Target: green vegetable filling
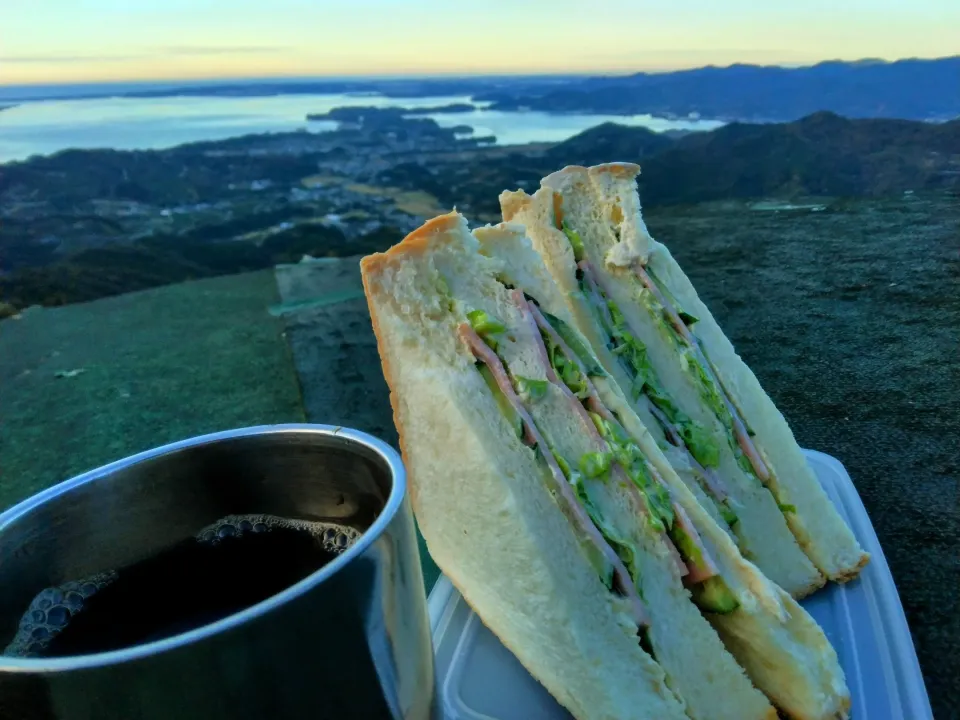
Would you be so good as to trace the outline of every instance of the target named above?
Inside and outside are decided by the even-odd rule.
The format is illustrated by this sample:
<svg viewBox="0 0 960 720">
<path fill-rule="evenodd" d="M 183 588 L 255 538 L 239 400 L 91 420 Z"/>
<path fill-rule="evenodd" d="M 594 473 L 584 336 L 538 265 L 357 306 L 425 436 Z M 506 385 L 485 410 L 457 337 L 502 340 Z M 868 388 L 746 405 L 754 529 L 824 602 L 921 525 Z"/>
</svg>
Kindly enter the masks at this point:
<svg viewBox="0 0 960 720">
<path fill-rule="evenodd" d="M 499 334 L 505 332 L 506 328 L 504 324 L 494 317 L 482 310 L 474 310 L 467 313 L 467 318 L 475 332 L 495 351 L 497 347 L 497 340 L 494 336 Z"/>
<path fill-rule="evenodd" d="M 640 491 L 646 503 L 652 528 L 656 531 L 667 531 L 684 560 L 697 564 L 704 562 L 702 552 L 689 535 L 677 525 L 671 499 L 666 489 L 652 478 L 643 453 L 618 422 L 606 420 L 596 413 L 589 413 L 592 420 L 610 447 L 610 452 L 589 452 L 580 457 L 577 470 L 573 470 L 560 454 L 549 449 L 563 474 L 574 489 L 577 499 L 605 540 L 625 565 L 635 583 L 639 584 L 639 572 L 636 565 L 636 549 L 607 523 L 587 494 L 583 478 L 608 479 L 613 462 L 617 462 Z M 612 303 L 608 303 L 620 336 L 610 333 L 619 344 L 615 352 L 628 359 L 637 376 L 643 378 L 638 391 L 646 393 L 677 427 L 694 456 L 703 464 L 710 466 L 716 463 L 717 448 L 700 428 L 676 408 L 659 388 L 652 369 L 647 362 L 645 348 L 625 330 L 623 318 Z M 703 611 L 721 613 L 734 611 L 739 604 L 720 577 L 714 577 L 692 588 L 693 599 Z M 547 333 L 543 333 L 551 365 L 558 376 L 582 401 L 588 394 L 586 378 Z M 588 369 L 588 373 L 605 374 L 577 334 L 557 318 L 548 315 L 548 321 Z M 523 437 L 523 420 L 499 387 L 490 369 L 482 361 L 477 367 L 501 410 L 519 437 Z M 494 336 L 506 330 L 504 324 L 481 309 L 466 315 L 474 329 L 495 351 L 497 344 Z M 525 399 L 536 401 L 547 393 L 547 381 L 515 376 L 516 391 Z M 588 555 L 606 587 L 612 590 L 614 586 L 614 569 L 592 543 L 586 543 Z M 720 509 L 728 523 L 736 522 L 736 516 L 721 502 Z M 546 468 L 547 462 L 543 449 L 535 445 L 537 461 Z"/>
<path fill-rule="evenodd" d="M 645 346 L 627 330 L 626 320 L 614 302 L 608 300 L 607 304 L 614 327 L 606 329 L 612 341 L 612 352 L 619 357 L 621 363 L 632 377 L 631 395 L 635 401 L 642 395 L 646 395 L 677 429 L 691 454 L 704 467 L 718 467 L 720 460 L 720 448 L 709 432 L 676 407 L 661 386 L 654 370 L 648 360 Z"/>
<path fill-rule="evenodd" d="M 680 318 L 688 328 L 700 320 L 699 318 L 683 310 L 681 306 L 669 289 L 657 276 L 648 264 L 645 269 L 648 275 L 659 290 L 672 304 Z"/>
<path fill-rule="evenodd" d="M 628 476 L 641 492 L 647 506 L 650 524 L 658 533 L 672 526 L 675 518 L 671 500 L 667 491 L 660 483 L 655 482 L 649 473 L 644 455 L 641 450 L 618 423 L 605 420 L 597 414 L 591 413 L 591 418 L 602 436 L 609 444 L 613 458 L 624 470 Z"/>
<path fill-rule="evenodd" d="M 548 332 L 541 330 L 541 336 L 547 349 L 548 361 L 558 377 L 571 391 L 579 399 L 584 399 L 590 394 L 586 376 L 580 370 L 574 360 L 567 358 L 559 345 L 555 343 Z"/>
<path fill-rule="evenodd" d="M 627 569 L 639 592 L 639 571 L 636 564 L 637 551 L 632 544 L 621 536 L 605 519 L 590 499 L 585 488 L 582 475 L 575 471 L 570 474 L 569 479 L 578 500 L 607 543 L 615 552 Z"/>
<path fill-rule="evenodd" d="M 548 381 L 532 379 L 520 376 L 515 377 L 517 391 L 520 395 L 535 401 L 544 397 L 547 391 Z"/>
<path fill-rule="evenodd" d="M 604 377 L 608 375 L 596 358 L 583 337 L 573 328 L 559 318 L 541 310 L 541 313 L 550 325 L 573 353 L 577 356 L 589 376 Z"/>
<path fill-rule="evenodd" d="M 629 437 L 619 424 L 606 421 L 597 414 L 591 413 L 592 420 L 613 449 L 614 459 L 622 466 L 641 491 L 649 509 L 652 527 L 658 531 L 666 530 L 684 561 L 700 567 L 705 563 L 702 549 L 696 544 L 691 536 L 677 524 L 670 497 L 665 488 L 650 477 L 641 450 Z M 692 587 L 693 600 L 703 611 L 715 613 L 728 613 L 740 607 L 738 602 L 723 580 L 718 575 Z M 736 516 L 721 502 L 721 513 L 725 508 L 729 514 L 727 522 L 736 522 Z"/>
<path fill-rule="evenodd" d="M 578 262 L 582 260 L 584 256 L 584 248 L 582 239 L 577 231 L 572 229 L 564 220 L 562 223 L 562 229 L 568 240 L 573 250 L 575 259 Z"/>
<path fill-rule="evenodd" d="M 704 561 L 703 555 L 701 550 L 686 531 L 675 524 L 668 533 L 684 560 L 695 565 L 702 565 Z"/>
<path fill-rule="evenodd" d="M 583 484 L 581 472 L 572 469 L 563 457 L 552 449 L 547 447 L 546 451 L 552 454 L 560 470 L 573 487 L 577 498 L 605 540 L 624 563 L 635 583 L 639 583 L 639 574 L 635 563 L 636 549 L 609 525 L 589 499 Z M 490 368 L 484 362 L 477 362 L 477 368 L 494 397 L 498 407 L 513 427 L 518 437 L 523 437 L 523 422 L 518 411 L 512 405 L 500 388 Z M 581 537 L 581 543 L 590 561 L 608 590 L 614 590 L 614 568 L 593 543 Z M 587 453 L 580 461 L 582 474 L 592 478 L 599 478 L 609 473 L 612 459 L 610 453 Z M 515 380 L 519 394 L 532 398 L 541 397 L 546 391 L 547 382 L 517 376 Z M 479 324 L 486 332 L 503 332 L 497 329 L 497 322 L 481 311 L 475 311 L 470 319 L 475 330 Z M 538 462 L 544 470 L 549 483 L 555 482 L 542 448 L 537 444 L 533 449 Z"/>
<path fill-rule="evenodd" d="M 611 456 L 609 453 L 597 452 L 588 452 L 581 457 L 579 463 L 579 469 L 586 477 L 593 478 L 605 478 L 609 472 L 611 464 Z"/>
<path fill-rule="evenodd" d="M 717 506 L 722 517 L 728 526 L 732 527 L 740 520 L 736 514 L 729 506 L 727 502 L 719 502 Z"/>
<path fill-rule="evenodd" d="M 728 614 L 739 608 L 739 603 L 735 596 L 719 575 L 710 578 L 690 588 L 693 600 L 702 611 L 718 614 Z"/>
<path fill-rule="evenodd" d="M 642 296 L 644 304 L 656 319 L 662 330 L 674 344 L 680 354 L 681 365 L 696 384 L 701 398 L 719 420 L 726 433 L 728 443 L 741 469 L 764 484 L 757 475 L 748 457 L 743 453 L 735 433 L 734 420 L 724 396 L 724 392 L 704 363 L 711 364 L 701 346 L 699 354 L 687 344 L 676 327 L 666 320 L 665 310 L 656 300 L 651 292 L 643 291 Z M 719 462 L 719 449 L 712 438 L 704 432 L 697 434 L 696 430 L 691 431 L 681 418 L 673 419 L 666 408 L 658 405 L 678 427 L 693 456 L 706 467 L 715 467 Z M 647 272 L 657 286 L 673 304 L 681 318 L 689 326 L 698 320 L 694 317 L 680 310 L 677 302 L 647 267 Z M 755 433 L 747 426 L 747 434 L 752 437 Z"/>
<path fill-rule="evenodd" d="M 733 429 L 733 419 L 724 400 L 721 389 L 717 385 L 691 348 L 687 347 L 681 350 L 681 363 L 695 380 L 700 390 L 701 397 L 717 417 L 725 428 L 729 428 L 731 434 Z"/>
<path fill-rule="evenodd" d="M 718 446 L 708 432 L 688 417 L 678 412 L 673 421 L 686 446 L 695 459 L 702 465 L 709 468 L 716 467 L 720 464 L 720 452 Z"/>
</svg>

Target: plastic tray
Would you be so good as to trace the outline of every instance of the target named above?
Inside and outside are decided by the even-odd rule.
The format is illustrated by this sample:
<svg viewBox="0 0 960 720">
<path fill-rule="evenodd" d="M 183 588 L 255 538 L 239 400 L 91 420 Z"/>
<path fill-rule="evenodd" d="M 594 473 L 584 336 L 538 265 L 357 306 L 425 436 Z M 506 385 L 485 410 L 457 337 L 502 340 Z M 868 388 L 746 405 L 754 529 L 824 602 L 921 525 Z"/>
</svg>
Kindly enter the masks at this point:
<svg viewBox="0 0 960 720">
<path fill-rule="evenodd" d="M 930 704 L 896 587 L 865 509 L 843 465 L 833 457 L 814 451 L 804 451 L 812 469 L 864 548 L 873 557 L 858 579 L 844 585 L 832 584 L 801 603 L 818 622 L 837 651 L 852 696 L 852 720 L 932 720 Z M 445 720 L 558 720 L 571 717 L 525 669 L 476 616 L 449 581 L 442 575 L 428 597 L 438 680 Z"/>
</svg>

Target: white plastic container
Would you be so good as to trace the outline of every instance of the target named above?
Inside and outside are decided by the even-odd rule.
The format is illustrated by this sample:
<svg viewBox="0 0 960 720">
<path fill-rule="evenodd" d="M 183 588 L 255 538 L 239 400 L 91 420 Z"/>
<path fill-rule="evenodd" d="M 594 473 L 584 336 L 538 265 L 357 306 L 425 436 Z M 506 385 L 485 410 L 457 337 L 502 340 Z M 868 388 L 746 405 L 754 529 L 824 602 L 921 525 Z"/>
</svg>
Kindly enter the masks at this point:
<svg viewBox="0 0 960 720">
<path fill-rule="evenodd" d="M 844 585 L 832 584 L 801 603 L 821 626 L 838 653 L 852 697 L 852 720 L 932 720 L 932 713 L 916 655 L 894 582 L 867 513 L 842 463 L 820 452 L 805 451 L 809 464 L 866 551 L 873 556 L 858 579 Z M 447 579 L 442 575 L 429 596 L 438 683 L 446 720 L 559 720 L 571 717 L 488 630 Z"/>
</svg>

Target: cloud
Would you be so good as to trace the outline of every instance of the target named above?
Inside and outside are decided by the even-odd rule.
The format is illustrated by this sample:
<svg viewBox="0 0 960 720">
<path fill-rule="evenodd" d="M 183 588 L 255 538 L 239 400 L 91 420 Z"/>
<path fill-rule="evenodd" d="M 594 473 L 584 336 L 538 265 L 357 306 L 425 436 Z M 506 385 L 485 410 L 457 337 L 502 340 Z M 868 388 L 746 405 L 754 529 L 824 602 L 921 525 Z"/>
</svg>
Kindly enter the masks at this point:
<svg viewBox="0 0 960 720">
<path fill-rule="evenodd" d="M 260 54 L 280 52 L 288 48 L 276 46 L 169 46 L 158 49 L 160 53 L 167 55 L 210 55 L 233 54 Z"/>
</svg>

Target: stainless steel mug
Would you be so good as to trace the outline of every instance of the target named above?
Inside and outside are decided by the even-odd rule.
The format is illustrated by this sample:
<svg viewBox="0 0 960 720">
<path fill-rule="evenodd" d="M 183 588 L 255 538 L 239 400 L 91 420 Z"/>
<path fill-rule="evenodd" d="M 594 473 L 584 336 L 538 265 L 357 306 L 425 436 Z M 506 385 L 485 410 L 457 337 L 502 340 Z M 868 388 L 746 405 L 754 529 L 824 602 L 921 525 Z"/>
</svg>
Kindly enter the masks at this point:
<svg viewBox="0 0 960 720">
<path fill-rule="evenodd" d="M 427 720 L 437 717 L 431 637 L 422 575 L 404 469 L 397 454 L 381 441 L 353 429 L 316 425 L 281 425 L 250 428 L 208 435 L 161 447 L 97 469 L 44 491 L 0 515 L 0 643 L 7 645 L 32 599 L 45 588 L 127 566 L 153 556 L 227 515 L 261 514 L 350 525 L 364 532 L 345 553 L 298 583 L 260 603 L 208 625 L 151 643 L 97 654 L 35 659 L 0 656 L 0 718 L 17 720 L 245 720 L 376 718 Z"/>
</svg>

